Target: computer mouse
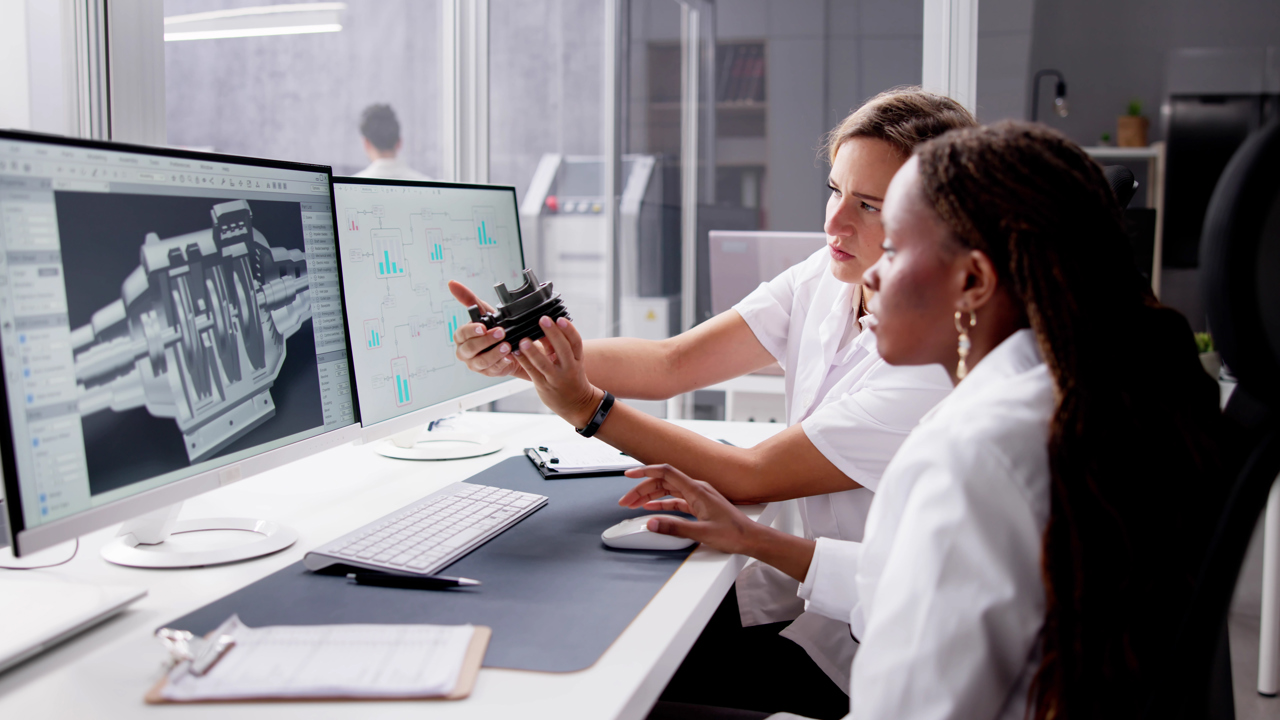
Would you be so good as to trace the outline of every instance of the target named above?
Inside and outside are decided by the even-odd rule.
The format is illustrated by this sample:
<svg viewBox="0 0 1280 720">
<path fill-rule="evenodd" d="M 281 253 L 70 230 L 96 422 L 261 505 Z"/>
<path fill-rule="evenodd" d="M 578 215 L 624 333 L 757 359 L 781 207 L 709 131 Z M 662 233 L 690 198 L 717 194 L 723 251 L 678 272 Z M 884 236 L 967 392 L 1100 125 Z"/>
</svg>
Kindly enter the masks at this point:
<svg viewBox="0 0 1280 720">
<path fill-rule="evenodd" d="M 694 544 L 694 540 L 648 531 L 647 521 L 655 515 L 651 514 L 627 519 L 609 528 L 602 533 L 601 538 L 606 546 L 618 549 L 649 550 L 682 550 Z"/>
</svg>

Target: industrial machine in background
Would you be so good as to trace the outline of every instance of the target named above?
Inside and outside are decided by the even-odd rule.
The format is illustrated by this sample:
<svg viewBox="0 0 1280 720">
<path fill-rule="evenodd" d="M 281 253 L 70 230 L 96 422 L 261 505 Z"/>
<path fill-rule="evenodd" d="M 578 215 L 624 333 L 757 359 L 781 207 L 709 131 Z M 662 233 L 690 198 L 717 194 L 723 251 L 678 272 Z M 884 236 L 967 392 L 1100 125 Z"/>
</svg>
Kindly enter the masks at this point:
<svg viewBox="0 0 1280 720">
<path fill-rule="evenodd" d="M 541 158 L 519 209 L 527 263 L 541 277 L 554 282 L 584 339 L 617 336 L 662 340 L 681 332 L 681 238 L 680 166 L 657 155 L 629 154 L 622 157 L 616 273 L 611 261 L 604 181 L 604 157 L 546 154 Z M 700 322 L 712 316 L 708 234 L 713 229 L 750 230 L 759 227 L 759 212 L 753 208 L 703 204 L 698 206 L 696 320 Z M 532 411 L 540 408 L 535 399 L 517 396 L 497 402 L 498 409 Z M 631 403 L 656 416 L 666 416 L 666 403 L 656 401 Z"/>
</svg>

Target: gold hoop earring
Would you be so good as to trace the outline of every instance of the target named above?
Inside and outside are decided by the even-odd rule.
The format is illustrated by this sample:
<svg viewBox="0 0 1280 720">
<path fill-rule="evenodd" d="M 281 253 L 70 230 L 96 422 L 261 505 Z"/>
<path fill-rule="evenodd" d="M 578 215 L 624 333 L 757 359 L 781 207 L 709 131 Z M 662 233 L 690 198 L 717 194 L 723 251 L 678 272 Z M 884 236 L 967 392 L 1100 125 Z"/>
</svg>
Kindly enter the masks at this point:
<svg viewBox="0 0 1280 720">
<path fill-rule="evenodd" d="M 959 334 L 958 349 L 959 360 L 956 373 L 957 379 L 962 379 L 968 374 L 967 359 L 971 346 L 971 340 L 968 333 L 969 329 L 976 325 L 976 317 L 973 311 L 969 313 L 968 328 L 962 324 L 962 311 L 956 311 L 954 316 L 955 326 Z"/>
</svg>

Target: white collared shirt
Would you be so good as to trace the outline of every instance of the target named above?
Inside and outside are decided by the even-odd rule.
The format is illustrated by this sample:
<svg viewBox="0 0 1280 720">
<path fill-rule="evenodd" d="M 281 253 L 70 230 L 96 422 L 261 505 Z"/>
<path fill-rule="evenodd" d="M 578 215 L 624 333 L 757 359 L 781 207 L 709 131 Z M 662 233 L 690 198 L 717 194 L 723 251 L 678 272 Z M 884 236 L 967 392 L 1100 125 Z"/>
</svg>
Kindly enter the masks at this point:
<svg viewBox="0 0 1280 720">
<path fill-rule="evenodd" d="M 829 251 L 824 248 L 754 291 L 735 306 L 761 343 L 784 368 L 787 425 L 800 424 L 807 437 L 830 462 L 864 488 L 797 499 L 806 537 L 859 541 L 879 480 L 894 454 L 921 417 L 951 391 L 951 380 L 941 366 L 897 367 L 888 365 L 877 353 L 874 333 L 865 329 L 866 319 L 855 321 L 854 303 L 861 293 L 859 286 L 838 281 L 831 273 Z M 838 620 L 804 610 L 804 603 L 796 595 L 799 583 L 762 562 L 749 564 L 738 578 L 737 591 L 743 626 L 794 620 L 782 634 L 798 643 L 840 688 L 848 688 L 850 663 L 857 647 L 847 628 L 847 612 Z"/>
<path fill-rule="evenodd" d="M 1024 717 L 1030 683 L 1040 659 L 1038 639 L 1047 606 L 1041 576 L 1041 542 L 1050 506 L 1048 427 L 1056 405 L 1054 384 L 1030 330 L 1020 330 L 987 355 L 945 400 L 921 420 L 886 471 L 868 520 L 864 543 L 821 541 L 804 586 L 812 609 L 837 614 L 843 611 L 862 644 L 852 669 L 850 718 L 994 718 L 1018 720 Z"/>
<path fill-rule="evenodd" d="M 413 169 L 398 158 L 380 158 L 375 160 L 366 168 L 356 173 L 354 177 L 414 180 L 429 180 L 429 177 Z"/>
</svg>

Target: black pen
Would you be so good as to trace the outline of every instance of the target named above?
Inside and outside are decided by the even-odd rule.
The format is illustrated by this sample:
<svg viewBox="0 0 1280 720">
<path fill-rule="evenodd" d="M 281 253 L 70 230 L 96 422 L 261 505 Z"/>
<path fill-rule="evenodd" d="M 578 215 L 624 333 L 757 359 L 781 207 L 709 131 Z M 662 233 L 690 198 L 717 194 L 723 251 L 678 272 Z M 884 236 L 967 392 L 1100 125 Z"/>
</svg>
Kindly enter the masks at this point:
<svg viewBox="0 0 1280 720">
<path fill-rule="evenodd" d="M 404 576 L 373 572 L 375 573 L 347 573 L 348 580 L 360 585 L 414 589 L 445 589 L 449 588 L 481 585 L 480 581 L 467 578 L 440 576 L 428 576 L 424 577 Z"/>
</svg>

